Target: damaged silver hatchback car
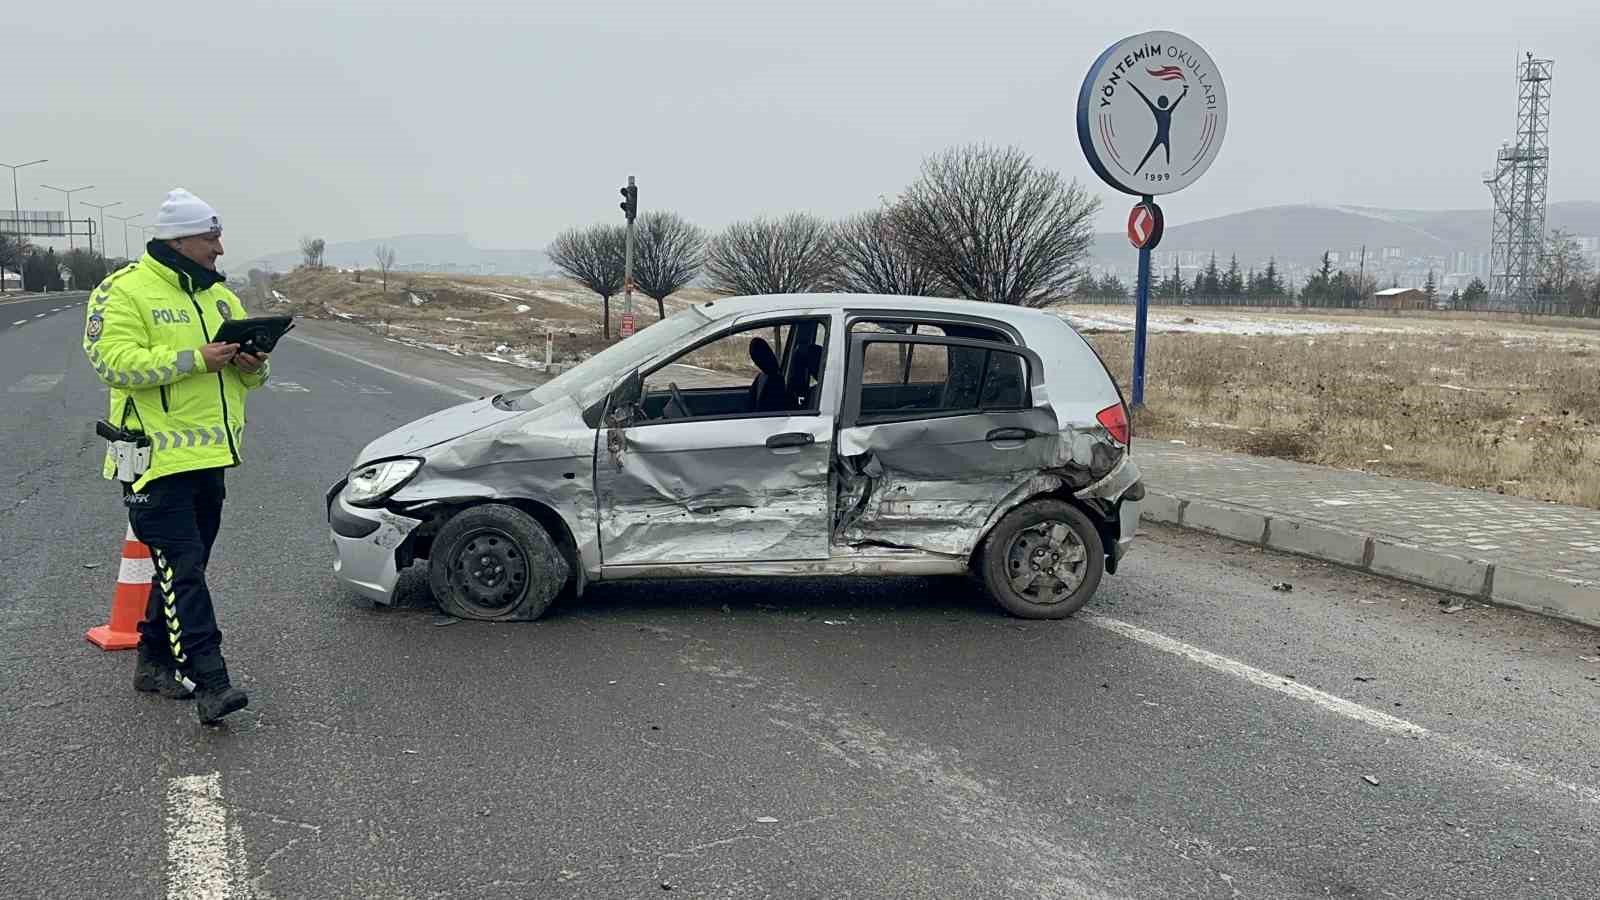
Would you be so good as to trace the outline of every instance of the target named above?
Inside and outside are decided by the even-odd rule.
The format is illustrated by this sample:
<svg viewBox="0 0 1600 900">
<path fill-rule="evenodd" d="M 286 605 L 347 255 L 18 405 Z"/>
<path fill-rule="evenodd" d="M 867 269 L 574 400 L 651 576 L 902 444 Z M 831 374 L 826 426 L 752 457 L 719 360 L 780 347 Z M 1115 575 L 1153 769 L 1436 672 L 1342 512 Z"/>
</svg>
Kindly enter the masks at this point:
<svg viewBox="0 0 1600 900">
<path fill-rule="evenodd" d="M 400 571 L 425 558 L 433 594 L 445 612 L 479 620 L 535 619 L 561 594 L 580 595 L 591 582 L 656 578 L 976 573 L 999 605 L 1022 618 L 1060 618 L 1080 608 L 1130 548 L 1144 491 L 1130 452 L 1130 424 L 1119 389 L 1091 347 L 1061 318 L 1041 311 L 958 300 L 839 294 L 729 298 L 696 305 L 640 331 L 542 386 L 462 404 L 409 424 L 369 444 L 326 498 L 340 580 L 379 604 L 391 604 Z"/>
</svg>

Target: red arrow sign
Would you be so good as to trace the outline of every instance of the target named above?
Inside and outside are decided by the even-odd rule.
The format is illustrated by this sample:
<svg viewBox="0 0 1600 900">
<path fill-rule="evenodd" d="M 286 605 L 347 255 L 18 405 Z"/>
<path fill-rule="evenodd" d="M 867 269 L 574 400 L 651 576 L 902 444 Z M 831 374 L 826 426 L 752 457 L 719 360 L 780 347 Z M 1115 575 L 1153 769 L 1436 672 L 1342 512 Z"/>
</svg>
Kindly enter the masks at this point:
<svg viewBox="0 0 1600 900">
<path fill-rule="evenodd" d="M 1130 212 L 1127 225 L 1127 236 L 1135 249 L 1152 249 L 1160 242 L 1164 229 L 1164 218 L 1159 207 L 1152 202 L 1140 202 L 1134 206 Z"/>
</svg>

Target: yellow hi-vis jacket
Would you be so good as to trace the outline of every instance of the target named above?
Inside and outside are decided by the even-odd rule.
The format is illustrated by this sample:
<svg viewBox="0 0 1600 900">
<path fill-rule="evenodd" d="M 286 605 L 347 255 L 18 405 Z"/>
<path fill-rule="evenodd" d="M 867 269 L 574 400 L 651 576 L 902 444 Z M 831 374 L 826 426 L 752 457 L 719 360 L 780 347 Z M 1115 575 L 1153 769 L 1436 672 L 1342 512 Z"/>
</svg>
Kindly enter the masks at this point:
<svg viewBox="0 0 1600 900">
<path fill-rule="evenodd" d="M 200 350 L 213 336 L 223 320 L 246 316 L 240 300 L 220 282 L 198 289 L 193 275 L 158 260 L 148 252 L 139 260 L 108 276 L 90 296 L 83 347 L 100 380 L 110 387 L 110 423 L 147 435 L 151 441 L 151 466 L 132 487 L 138 492 L 155 479 L 182 472 L 239 465 L 241 456 L 247 390 L 260 387 L 270 375 L 266 366 L 250 375 L 229 364 L 216 373 L 207 372 Z M 108 479 L 114 478 L 115 466 L 109 450 L 102 474 Z"/>
</svg>

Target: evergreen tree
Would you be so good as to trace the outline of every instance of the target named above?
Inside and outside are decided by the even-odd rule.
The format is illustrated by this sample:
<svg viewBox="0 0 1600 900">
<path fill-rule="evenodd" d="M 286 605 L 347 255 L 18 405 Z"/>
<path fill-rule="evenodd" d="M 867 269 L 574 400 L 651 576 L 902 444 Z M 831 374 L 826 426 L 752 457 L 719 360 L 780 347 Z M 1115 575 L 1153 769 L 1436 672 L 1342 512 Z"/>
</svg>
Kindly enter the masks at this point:
<svg viewBox="0 0 1600 900">
<path fill-rule="evenodd" d="M 1214 251 L 1202 276 L 1197 276 L 1197 293 L 1210 301 L 1215 302 L 1220 296 L 1222 292 L 1222 281 L 1217 265 L 1216 255 Z"/>
<path fill-rule="evenodd" d="M 1244 295 L 1246 288 L 1246 283 L 1241 274 L 1236 253 L 1231 256 L 1230 263 L 1222 283 L 1222 295 L 1232 301 L 1237 301 Z"/>
<path fill-rule="evenodd" d="M 1461 301 L 1462 295 L 1460 289 L 1453 289 L 1448 299 L 1449 308 L 1453 310 L 1461 307 Z"/>
<path fill-rule="evenodd" d="M 1466 309 L 1473 309 L 1482 306 L 1487 299 L 1488 293 L 1486 285 L 1479 278 L 1474 277 L 1461 295 L 1459 306 Z"/>
<path fill-rule="evenodd" d="M 1127 286 L 1114 274 L 1108 273 L 1103 276 L 1098 285 L 1098 296 L 1116 299 L 1127 299 L 1129 292 Z"/>
<path fill-rule="evenodd" d="M 1090 274 L 1085 274 L 1075 283 L 1071 296 L 1075 299 L 1084 300 L 1098 298 L 1100 285 L 1098 281 Z"/>
<path fill-rule="evenodd" d="M 1307 306 L 1325 307 L 1333 305 L 1334 292 L 1332 288 L 1332 268 L 1330 252 L 1325 251 L 1322 258 L 1322 263 L 1318 272 L 1309 277 L 1302 291 L 1302 295 Z"/>
<path fill-rule="evenodd" d="M 1174 268 L 1171 273 L 1165 274 L 1159 284 L 1152 286 L 1152 295 L 1161 298 L 1175 301 L 1183 297 L 1183 280 L 1178 266 L 1175 262 Z"/>
<path fill-rule="evenodd" d="M 1430 269 L 1423 289 L 1426 296 L 1427 308 L 1432 309 L 1436 307 L 1437 297 L 1437 285 L 1434 271 Z"/>
<path fill-rule="evenodd" d="M 1275 258 L 1269 258 L 1268 266 L 1258 279 L 1252 292 L 1254 296 L 1270 299 L 1282 297 L 1286 294 L 1285 286 L 1277 272 Z"/>
</svg>

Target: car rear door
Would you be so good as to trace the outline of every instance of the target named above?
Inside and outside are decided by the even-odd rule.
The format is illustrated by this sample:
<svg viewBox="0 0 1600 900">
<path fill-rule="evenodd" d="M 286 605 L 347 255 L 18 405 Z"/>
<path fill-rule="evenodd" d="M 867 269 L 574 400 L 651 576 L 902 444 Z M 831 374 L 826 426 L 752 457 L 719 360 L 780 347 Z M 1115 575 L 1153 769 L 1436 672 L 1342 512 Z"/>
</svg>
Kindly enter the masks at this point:
<svg viewBox="0 0 1600 900">
<path fill-rule="evenodd" d="M 1059 443 L 1057 418 L 1049 408 L 1032 404 L 1033 389 L 1044 377 L 1039 356 L 1023 346 L 986 340 L 852 331 L 849 336 L 848 358 L 837 445 L 841 485 L 835 524 L 836 542 L 858 545 L 876 543 L 954 554 L 969 553 L 986 519 L 1003 498 L 1053 464 Z"/>
</svg>

